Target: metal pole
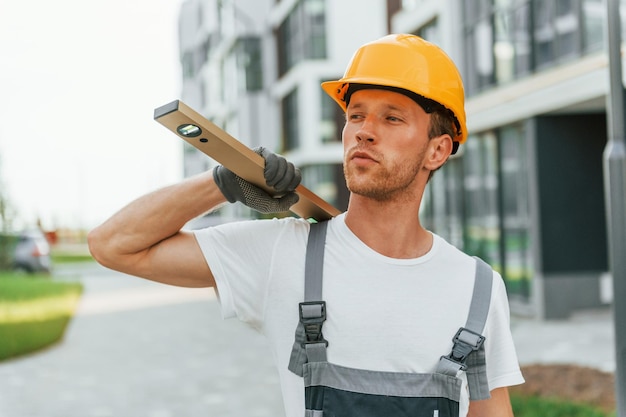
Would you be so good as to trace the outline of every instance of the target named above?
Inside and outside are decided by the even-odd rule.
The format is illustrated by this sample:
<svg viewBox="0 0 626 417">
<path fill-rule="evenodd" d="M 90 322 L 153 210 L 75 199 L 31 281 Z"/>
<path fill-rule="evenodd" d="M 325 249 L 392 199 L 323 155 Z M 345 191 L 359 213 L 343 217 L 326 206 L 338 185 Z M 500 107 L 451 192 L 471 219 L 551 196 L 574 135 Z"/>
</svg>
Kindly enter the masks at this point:
<svg viewBox="0 0 626 417">
<path fill-rule="evenodd" d="M 613 299 L 615 338 L 617 417 L 626 417 L 626 152 L 624 116 L 624 86 L 622 82 L 621 30 L 619 0 L 607 0 L 609 73 L 610 81 L 610 89 L 607 102 L 608 140 L 603 156 L 606 206 L 607 214 L 607 226 L 609 241 L 609 266 L 612 273 L 614 294 Z"/>
</svg>

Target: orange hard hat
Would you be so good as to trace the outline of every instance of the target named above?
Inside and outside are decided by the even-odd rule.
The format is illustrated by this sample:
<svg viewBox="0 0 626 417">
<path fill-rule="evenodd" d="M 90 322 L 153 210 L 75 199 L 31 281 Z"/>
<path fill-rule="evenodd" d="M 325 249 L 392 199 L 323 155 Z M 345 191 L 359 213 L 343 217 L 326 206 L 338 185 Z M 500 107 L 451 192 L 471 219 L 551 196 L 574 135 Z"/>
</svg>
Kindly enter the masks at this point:
<svg viewBox="0 0 626 417">
<path fill-rule="evenodd" d="M 409 91 L 441 104 L 453 113 L 458 123 L 458 134 L 452 139 L 462 144 L 467 138 L 466 118 L 464 106 L 464 90 L 461 76 L 454 63 L 441 48 L 414 35 L 404 34 L 392 34 L 361 46 L 353 56 L 343 77 L 339 80 L 321 83 L 324 91 L 346 111 L 346 93 L 350 84 L 360 84 L 391 87 Z"/>
</svg>

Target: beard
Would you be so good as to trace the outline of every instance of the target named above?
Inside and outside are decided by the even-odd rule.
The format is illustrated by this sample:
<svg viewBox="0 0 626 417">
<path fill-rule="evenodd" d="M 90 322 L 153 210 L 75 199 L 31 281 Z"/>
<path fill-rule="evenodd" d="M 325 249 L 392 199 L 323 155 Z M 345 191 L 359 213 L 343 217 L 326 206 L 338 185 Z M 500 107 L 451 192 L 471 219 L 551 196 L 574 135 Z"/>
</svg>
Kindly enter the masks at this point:
<svg viewBox="0 0 626 417">
<path fill-rule="evenodd" d="M 423 167 L 426 146 L 419 153 L 415 159 L 407 159 L 399 161 L 389 161 L 381 154 L 368 149 L 369 153 L 373 155 L 378 163 L 370 167 L 360 167 L 350 163 L 349 157 L 354 149 L 347 153 L 344 162 L 344 173 L 347 187 L 351 193 L 372 199 L 379 202 L 410 200 L 415 197 L 412 186 L 417 179 L 418 174 Z"/>
</svg>

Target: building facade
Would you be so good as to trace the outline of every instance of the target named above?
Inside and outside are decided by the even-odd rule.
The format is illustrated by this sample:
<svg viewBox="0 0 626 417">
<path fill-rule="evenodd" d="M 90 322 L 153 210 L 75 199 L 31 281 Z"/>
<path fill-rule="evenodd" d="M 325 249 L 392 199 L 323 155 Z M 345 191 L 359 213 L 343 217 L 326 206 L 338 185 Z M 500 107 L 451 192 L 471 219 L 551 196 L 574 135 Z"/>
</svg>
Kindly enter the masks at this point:
<svg viewBox="0 0 626 417">
<path fill-rule="evenodd" d="M 607 306 L 611 301 L 601 155 L 607 140 L 606 99 L 608 92 L 608 63 L 604 38 L 606 7 L 602 0 L 341 0 L 186 0 L 180 12 L 181 61 L 183 68 L 183 100 L 250 146 L 262 145 L 284 153 L 302 169 L 305 185 L 343 210 L 348 196 L 342 176 L 340 136 L 344 116 L 333 101 L 321 91 L 320 82 L 341 76 L 353 51 L 362 44 L 391 32 L 415 33 L 442 47 L 459 66 L 465 83 L 469 139 L 432 179 L 420 214 L 426 226 L 466 252 L 483 257 L 501 273 L 507 285 L 513 311 L 545 318 L 563 318 L 576 309 Z M 187 175 L 210 167 L 209 159 L 189 148 L 184 154 Z"/>
<path fill-rule="evenodd" d="M 302 169 L 305 185 L 340 209 L 347 207 L 348 196 L 343 179 L 340 133 L 344 115 L 333 101 L 324 94 L 320 87 L 322 81 L 340 78 L 354 50 L 367 40 L 377 38 L 389 32 L 390 15 L 387 11 L 399 9 L 399 1 L 351 0 L 336 2 L 325 0 L 188 0 L 182 5 L 179 21 L 179 41 L 183 80 L 182 100 L 249 146 L 264 146 L 284 154 Z M 209 169 L 212 162 L 189 146 L 185 146 L 185 176 Z M 237 216 L 245 214 L 246 209 L 240 206 L 228 208 Z M 359 22 L 346 30 L 346 15 Z"/>
</svg>

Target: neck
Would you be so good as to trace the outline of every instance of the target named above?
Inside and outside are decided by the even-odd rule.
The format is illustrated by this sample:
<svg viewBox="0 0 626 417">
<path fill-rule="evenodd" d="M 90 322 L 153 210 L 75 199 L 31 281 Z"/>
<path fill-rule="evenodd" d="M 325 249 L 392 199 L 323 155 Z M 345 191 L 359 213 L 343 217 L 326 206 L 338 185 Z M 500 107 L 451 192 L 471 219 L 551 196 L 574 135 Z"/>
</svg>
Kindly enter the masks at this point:
<svg viewBox="0 0 626 417">
<path fill-rule="evenodd" d="M 369 247 L 379 253 L 386 256 L 399 259 L 407 259 L 419 257 L 427 253 L 432 246 L 433 239 L 431 234 L 422 227 L 418 216 L 420 201 L 412 202 L 382 202 L 352 194 L 345 219 L 346 224 L 355 235 Z"/>
</svg>

